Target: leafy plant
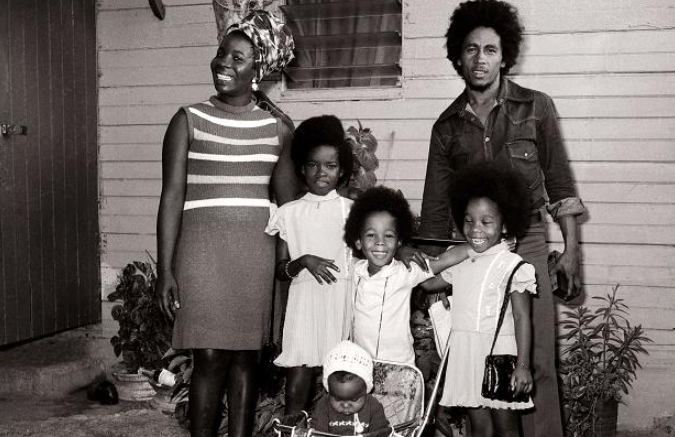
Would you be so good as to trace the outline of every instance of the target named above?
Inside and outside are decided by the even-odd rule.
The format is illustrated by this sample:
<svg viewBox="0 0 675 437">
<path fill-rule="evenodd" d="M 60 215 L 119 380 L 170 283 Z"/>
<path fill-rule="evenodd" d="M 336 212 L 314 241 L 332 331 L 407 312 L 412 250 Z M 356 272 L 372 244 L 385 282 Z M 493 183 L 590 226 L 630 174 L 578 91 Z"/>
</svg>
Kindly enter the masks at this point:
<svg viewBox="0 0 675 437">
<path fill-rule="evenodd" d="M 171 400 L 177 404 L 188 401 L 189 387 L 193 371 L 193 359 L 191 350 L 179 350 L 171 348 L 163 355 L 164 362 L 167 362 L 166 369 L 175 374 L 175 383 L 171 390 Z"/>
<path fill-rule="evenodd" d="M 648 354 L 642 344 L 652 341 L 644 335 L 644 330 L 641 325 L 632 326 L 626 317 L 628 308 L 623 299 L 617 298 L 618 284 L 605 296 L 592 298 L 603 302 L 601 306 L 593 311 L 584 306 L 563 313 L 565 319 L 560 322 L 564 333 L 559 337 L 566 342 L 560 365 L 563 396 L 567 418 L 565 425 L 567 435 L 577 437 L 592 435 L 596 419 L 596 409 L 600 403 L 610 400 L 621 402 L 623 395 L 628 394 L 638 368 L 642 368 L 638 359 L 638 354 Z"/>
<path fill-rule="evenodd" d="M 164 354 L 170 347 L 170 342 L 172 334 L 172 327 L 161 312 L 155 297 L 155 290 L 156 276 L 151 263 L 135 261 L 126 266 L 119 277 L 119 281 L 114 292 L 110 293 L 107 297 L 109 301 L 122 300 L 121 304 L 114 305 L 111 311 L 113 319 L 119 323 L 119 331 L 110 341 L 118 358 L 120 355 L 128 373 L 136 373 L 141 367 L 152 370 L 161 368 Z"/>
<path fill-rule="evenodd" d="M 353 126 L 349 127 L 346 132 L 346 140 L 352 150 L 354 164 L 353 173 L 348 186 L 362 191 L 374 186 L 378 180 L 374 172 L 379 166 L 379 160 L 375 154 L 378 144 L 377 140 L 369 128 L 364 128 L 358 120 L 358 130 Z"/>
<path fill-rule="evenodd" d="M 181 350 L 169 349 L 164 356 L 164 360 L 168 363 L 165 367 L 176 375 L 176 382 L 171 391 L 171 399 L 176 405 L 174 416 L 182 428 L 189 429 L 188 399 L 189 389 L 194 367 L 191 350 Z M 274 433 L 272 428 L 274 419 L 282 419 L 284 407 L 284 393 L 283 391 L 272 397 L 261 392 L 256 408 L 254 426 L 254 435 L 264 437 L 272 437 Z M 228 422 L 227 409 L 225 404 L 218 434 L 222 435 L 226 434 Z M 224 405 L 227 401 L 227 393 L 222 400 Z"/>
</svg>

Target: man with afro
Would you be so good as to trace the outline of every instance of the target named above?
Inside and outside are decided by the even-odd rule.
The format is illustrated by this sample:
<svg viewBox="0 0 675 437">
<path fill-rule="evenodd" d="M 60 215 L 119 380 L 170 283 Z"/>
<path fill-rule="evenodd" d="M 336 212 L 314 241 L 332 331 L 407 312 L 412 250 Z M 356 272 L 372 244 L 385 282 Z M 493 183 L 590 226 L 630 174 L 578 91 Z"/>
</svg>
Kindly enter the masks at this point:
<svg viewBox="0 0 675 437">
<path fill-rule="evenodd" d="M 555 363 L 555 311 L 547 267 L 546 224 L 542 216 L 545 207 L 559 225 L 565 242 L 565 250 L 555 269 L 562 272 L 569 285 L 567 297 L 573 298 L 579 295 L 581 286 L 579 271 L 579 246 L 577 232 L 577 217 L 585 211 L 576 191 L 559 126 L 557 113 L 552 99 L 544 93 L 522 87 L 506 77 L 517 60 L 523 32 L 516 9 L 507 2 L 496 0 L 475 0 L 462 3 L 453 12 L 446 35 L 447 57 L 456 71 L 465 80 L 465 91 L 437 118 L 432 130 L 421 213 L 420 237 L 447 238 L 451 222 L 450 193 L 457 172 L 472 164 L 489 161 L 501 167 L 515 169 L 526 182 L 533 207 L 526 236 L 518 241 L 516 252 L 535 267 L 538 280 L 538 293 L 532 304 L 533 342 L 534 411 L 523 416 L 522 424 L 525 437 L 562 437 L 562 429 Z"/>
</svg>

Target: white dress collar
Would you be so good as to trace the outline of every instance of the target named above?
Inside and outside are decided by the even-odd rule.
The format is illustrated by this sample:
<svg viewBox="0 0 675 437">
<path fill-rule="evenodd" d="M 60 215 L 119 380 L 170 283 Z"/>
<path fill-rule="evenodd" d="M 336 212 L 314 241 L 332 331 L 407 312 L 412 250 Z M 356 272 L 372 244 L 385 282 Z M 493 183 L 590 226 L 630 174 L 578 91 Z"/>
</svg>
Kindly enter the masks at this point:
<svg viewBox="0 0 675 437">
<path fill-rule="evenodd" d="M 366 278 L 376 279 L 381 278 L 386 278 L 391 276 L 397 272 L 397 266 L 402 263 L 394 258 L 392 262 L 384 266 L 375 274 L 371 276 L 368 270 L 368 261 L 364 259 L 357 261 L 354 267 L 354 271 L 359 277 Z"/>
<path fill-rule="evenodd" d="M 336 199 L 340 197 L 336 189 L 332 191 L 323 196 L 318 195 L 308 192 L 300 199 L 308 201 L 319 202 Z"/>
<path fill-rule="evenodd" d="M 509 250 L 508 244 L 505 242 L 501 242 L 491 247 L 487 250 L 483 252 L 479 253 L 476 252 L 472 249 L 468 249 L 468 254 L 469 258 L 474 258 L 493 255 Z"/>
</svg>

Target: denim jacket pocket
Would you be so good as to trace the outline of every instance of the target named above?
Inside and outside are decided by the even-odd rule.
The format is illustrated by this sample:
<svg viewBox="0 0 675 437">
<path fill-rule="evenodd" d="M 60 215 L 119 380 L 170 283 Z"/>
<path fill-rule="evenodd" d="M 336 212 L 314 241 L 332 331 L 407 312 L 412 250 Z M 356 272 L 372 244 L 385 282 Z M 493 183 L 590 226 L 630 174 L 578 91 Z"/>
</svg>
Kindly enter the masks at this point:
<svg viewBox="0 0 675 437">
<path fill-rule="evenodd" d="M 505 144 L 506 146 L 511 167 L 523 177 L 526 185 L 532 192 L 543 182 L 542 171 L 539 163 L 536 145 L 532 141 L 526 140 L 517 140 L 513 142 Z"/>
<path fill-rule="evenodd" d="M 464 138 L 461 133 L 456 133 L 452 135 L 447 135 L 444 140 L 448 146 L 448 162 L 452 170 L 459 171 L 468 165 L 471 161 L 470 153 Z"/>
</svg>

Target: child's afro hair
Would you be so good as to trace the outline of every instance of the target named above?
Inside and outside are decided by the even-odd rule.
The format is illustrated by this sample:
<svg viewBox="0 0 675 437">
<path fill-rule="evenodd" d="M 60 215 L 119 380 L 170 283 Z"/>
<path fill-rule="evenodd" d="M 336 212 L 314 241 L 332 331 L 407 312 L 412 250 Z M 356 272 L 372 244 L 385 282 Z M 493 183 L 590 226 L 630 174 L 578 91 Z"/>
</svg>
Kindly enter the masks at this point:
<svg viewBox="0 0 675 437">
<path fill-rule="evenodd" d="M 465 169 L 458 174 L 451 191 L 451 210 L 453 219 L 459 232 L 463 232 L 463 222 L 469 202 L 473 199 L 482 198 L 487 198 L 495 202 L 502 216 L 506 231 L 506 237 L 522 237 L 529 226 L 531 207 L 530 193 L 521 176 L 510 169 L 500 168 L 493 163 L 483 162 Z"/>
<path fill-rule="evenodd" d="M 506 2 L 497 0 L 474 0 L 461 3 L 453 12 L 450 24 L 445 36 L 446 40 L 447 58 L 451 61 L 458 74 L 462 75 L 461 67 L 457 62 L 460 58 L 464 41 L 468 34 L 478 27 L 492 28 L 500 37 L 503 60 L 505 65 L 501 70 L 501 75 L 506 75 L 516 62 L 522 40 L 523 28 L 520 23 L 517 10 L 514 6 Z"/>
<path fill-rule="evenodd" d="M 362 252 L 356 248 L 355 242 L 359 240 L 362 229 L 367 219 L 371 214 L 379 212 L 387 212 L 395 218 L 396 224 L 396 229 L 399 241 L 404 244 L 409 242 L 412 237 L 414 222 L 414 218 L 409 204 L 401 192 L 384 186 L 378 186 L 369 189 L 362 193 L 355 201 L 346 220 L 344 240 L 348 246 L 356 256 L 363 258 Z"/>
<path fill-rule="evenodd" d="M 306 119 L 295 129 L 292 143 L 291 156 L 294 163 L 296 174 L 304 182 L 303 168 L 312 150 L 323 145 L 333 146 L 337 151 L 341 174 L 336 185 L 341 186 L 349 180 L 353 171 L 353 157 L 351 149 L 345 138 L 345 133 L 342 124 L 338 118 L 332 115 L 324 115 Z"/>
</svg>

